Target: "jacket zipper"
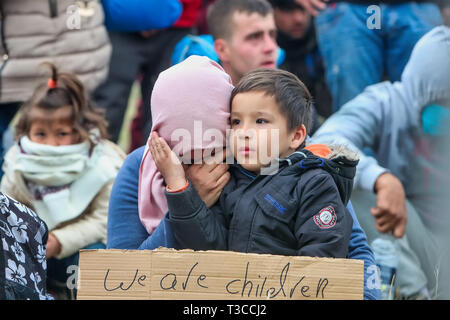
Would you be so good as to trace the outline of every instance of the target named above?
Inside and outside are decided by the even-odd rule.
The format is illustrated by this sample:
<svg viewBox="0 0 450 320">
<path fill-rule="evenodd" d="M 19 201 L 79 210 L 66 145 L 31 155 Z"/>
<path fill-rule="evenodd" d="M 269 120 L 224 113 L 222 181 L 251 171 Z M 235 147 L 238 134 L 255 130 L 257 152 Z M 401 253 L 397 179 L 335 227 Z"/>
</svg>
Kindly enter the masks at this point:
<svg viewBox="0 0 450 320">
<path fill-rule="evenodd" d="M 258 210 L 258 206 L 256 205 L 252 213 L 252 220 L 251 218 L 250 228 L 246 245 L 245 252 L 246 254 L 249 250 L 249 248 L 253 227 L 254 224 L 257 208 Z M 243 168 L 239 168 L 242 174 L 243 174 L 250 179 L 251 179 L 250 183 L 246 186 L 242 192 L 242 193 L 252 185 L 252 183 L 260 177 L 260 175 L 254 176 L 249 173 L 244 169 Z M 242 199 L 242 197 L 241 197 L 234 207 L 235 209 L 239 205 Z M 229 239 L 232 240 L 232 238 Z"/>
</svg>

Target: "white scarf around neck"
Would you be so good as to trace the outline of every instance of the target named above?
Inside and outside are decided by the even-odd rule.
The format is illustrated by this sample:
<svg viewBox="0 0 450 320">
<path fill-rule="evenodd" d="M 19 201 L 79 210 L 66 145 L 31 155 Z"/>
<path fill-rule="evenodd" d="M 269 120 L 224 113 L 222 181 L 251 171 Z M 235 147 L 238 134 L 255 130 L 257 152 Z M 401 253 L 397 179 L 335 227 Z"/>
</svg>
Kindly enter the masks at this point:
<svg viewBox="0 0 450 320">
<path fill-rule="evenodd" d="M 52 146 L 35 143 L 25 136 L 19 140 L 19 152 L 16 163 L 13 164 L 14 170 L 21 173 L 34 200 L 33 205 L 37 214 L 46 222 L 50 231 L 61 223 L 75 218 L 82 214 L 105 184 L 115 177 L 121 164 L 106 155 L 104 151 L 105 145 L 101 143 L 96 144 L 89 155 L 91 144 L 88 139 L 78 144 L 63 146 Z"/>
</svg>

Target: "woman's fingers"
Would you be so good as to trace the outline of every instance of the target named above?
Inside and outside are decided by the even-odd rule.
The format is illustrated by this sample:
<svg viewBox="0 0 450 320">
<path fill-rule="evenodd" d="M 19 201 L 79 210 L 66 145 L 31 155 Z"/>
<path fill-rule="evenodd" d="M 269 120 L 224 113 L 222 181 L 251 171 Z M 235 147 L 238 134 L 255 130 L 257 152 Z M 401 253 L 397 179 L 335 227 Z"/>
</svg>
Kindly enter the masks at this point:
<svg viewBox="0 0 450 320">
<path fill-rule="evenodd" d="M 155 140 L 153 136 L 153 132 L 151 135 L 150 143 L 149 144 L 149 148 L 153 159 L 156 160 L 156 153 L 155 144 Z"/>
<path fill-rule="evenodd" d="M 158 150 L 163 156 L 164 157 L 169 158 L 170 154 L 172 151 L 165 140 L 162 138 L 158 138 L 158 145 L 157 143 Z"/>
<path fill-rule="evenodd" d="M 161 161 L 162 157 L 161 147 L 160 143 L 159 138 L 155 132 L 152 132 L 151 136 L 150 145 L 150 149 L 153 159 L 157 162 Z"/>
<path fill-rule="evenodd" d="M 156 132 L 152 132 L 151 134 L 150 145 L 150 149 L 152 153 L 152 157 L 153 156 L 161 160 L 167 160 L 171 157 L 171 153 L 172 151 L 167 143 L 164 139 L 164 138 L 158 136 Z"/>
<path fill-rule="evenodd" d="M 228 165 L 226 164 L 216 164 L 212 169 L 210 172 L 211 176 L 211 178 L 215 181 L 217 181 L 224 173 L 228 171 Z"/>
<path fill-rule="evenodd" d="M 175 154 L 174 155 L 172 151 L 166 141 L 162 138 L 158 136 L 156 132 L 152 132 L 150 142 L 150 146 L 149 146 L 152 157 L 156 164 L 159 165 L 166 163 L 170 161 L 174 164 L 179 164 L 179 161 Z"/>
<path fill-rule="evenodd" d="M 228 182 L 230 178 L 230 174 L 227 170 L 217 181 L 216 189 L 222 190 Z"/>
</svg>

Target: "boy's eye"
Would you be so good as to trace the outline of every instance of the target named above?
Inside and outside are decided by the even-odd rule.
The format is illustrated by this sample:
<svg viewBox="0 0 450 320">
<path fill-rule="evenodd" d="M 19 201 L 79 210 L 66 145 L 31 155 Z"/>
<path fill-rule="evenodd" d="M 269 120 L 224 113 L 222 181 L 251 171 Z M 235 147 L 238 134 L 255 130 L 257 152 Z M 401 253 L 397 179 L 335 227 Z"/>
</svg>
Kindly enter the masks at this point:
<svg viewBox="0 0 450 320">
<path fill-rule="evenodd" d="M 238 125 L 240 122 L 240 120 L 238 119 L 232 119 L 231 122 L 232 127 L 234 125 Z"/>
<path fill-rule="evenodd" d="M 257 118 L 256 123 L 261 124 L 268 123 L 268 121 L 264 119 L 260 119 L 262 118 L 258 119 Z"/>
</svg>

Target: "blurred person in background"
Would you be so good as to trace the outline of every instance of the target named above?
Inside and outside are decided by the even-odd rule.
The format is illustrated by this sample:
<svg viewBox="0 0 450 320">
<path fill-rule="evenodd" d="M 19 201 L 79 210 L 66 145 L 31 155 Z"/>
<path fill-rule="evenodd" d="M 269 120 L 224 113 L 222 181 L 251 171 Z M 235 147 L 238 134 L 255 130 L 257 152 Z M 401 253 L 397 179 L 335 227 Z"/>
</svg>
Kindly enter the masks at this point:
<svg viewBox="0 0 450 320">
<path fill-rule="evenodd" d="M 277 58 L 276 27 L 271 4 L 264 0 L 247 0 L 243 1 L 235 0 L 217 0 L 209 8 L 207 16 L 207 21 L 208 29 L 214 40 L 214 48 L 224 69 L 231 77 L 234 85 L 236 85 L 245 73 L 260 67 L 275 68 Z"/>
<path fill-rule="evenodd" d="M 208 28 L 214 40 L 214 48 L 220 62 L 224 69 L 231 77 L 235 86 L 244 74 L 255 69 L 263 67 L 270 68 L 275 68 L 279 67 L 279 47 L 277 43 L 277 26 L 275 22 L 274 10 L 269 2 L 265 0 L 217 0 L 208 8 L 207 21 Z M 301 80 L 308 78 L 308 74 L 298 74 L 294 67 L 289 67 L 286 64 L 285 69 L 298 75 Z M 315 132 L 319 124 L 316 109 L 314 107 L 313 119 L 314 123 L 311 132 Z M 307 85 L 312 85 L 307 80 Z"/>
<path fill-rule="evenodd" d="M 435 0 L 385 0 L 381 1 L 363 0 L 334 1 L 310 0 L 294 0 L 315 17 L 315 21 L 318 41 L 320 50 L 325 62 L 327 82 L 333 98 L 333 111 L 337 110 L 343 105 L 360 93 L 369 85 L 382 81 L 385 75 L 392 81 L 400 80 L 402 72 L 416 43 L 420 38 L 434 27 L 442 24 L 442 17 Z"/>
<path fill-rule="evenodd" d="M 92 92 L 107 76 L 111 48 L 104 23 L 104 14 L 101 3 L 97 1 L 51 0 L 1 0 L 0 5 L 1 38 L 0 46 L 0 168 L 3 161 L 5 151 L 3 147 L 3 135 L 21 104 L 30 98 L 36 85 L 46 77 L 44 71 L 39 67 L 42 62 L 47 61 L 64 68 L 78 75 L 88 91 Z M 4 173 L 0 169 L 0 178 Z"/>
<path fill-rule="evenodd" d="M 327 118 L 332 112 L 332 106 L 331 95 L 326 83 L 323 61 L 319 51 L 317 42 L 313 16 L 302 6 L 294 0 L 269 0 L 273 7 L 276 26 L 278 30 L 277 39 L 277 43 L 286 53 L 285 59 L 280 68 L 291 72 L 298 76 L 306 85 L 315 99 L 315 107 L 320 116 Z"/>
<path fill-rule="evenodd" d="M 441 3 L 441 10 L 443 18 L 443 23 L 448 26 L 450 26 L 450 0 L 442 0 Z"/>
<path fill-rule="evenodd" d="M 170 53 L 171 63 L 175 64 L 182 61 L 190 55 L 204 55 L 219 63 L 231 77 L 235 85 L 245 73 L 259 67 L 276 68 L 277 57 L 276 29 L 271 5 L 265 0 L 218 0 L 206 2 L 202 12 L 206 11 L 206 28 L 211 34 L 207 40 L 201 38 L 193 31 L 186 35 L 170 48 L 174 51 Z M 132 132 L 131 151 L 146 143 L 151 125 L 145 115 L 149 106 L 144 104 L 139 106 L 138 113 L 132 123 Z M 192 48 L 196 41 L 202 41 L 202 45 L 198 48 Z M 204 16 L 199 15 L 200 23 Z M 201 30 L 205 30 L 204 23 Z M 173 59 L 175 54 L 177 58 Z"/>
<path fill-rule="evenodd" d="M 398 264 L 395 283 L 402 298 L 434 298 L 449 297 L 437 283 L 437 270 L 448 277 L 449 264 L 443 264 L 449 251 L 447 238 L 450 225 L 448 188 L 450 181 L 448 161 L 450 136 L 450 60 L 450 27 L 440 25 L 428 33 L 417 43 L 405 68 L 400 81 L 394 83 L 386 81 L 367 87 L 365 91 L 350 101 L 328 119 L 311 138 L 314 143 L 341 143 L 360 151 L 365 147 L 370 147 L 374 152 L 373 156 L 361 154 L 355 181 L 355 189 L 351 198 L 361 224 L 371 242 L 379 237 L 394 241 L 397 250 Z"/>
<path fill-rule="evenodd" d="M 105 82 L 101 84 L 94 94 L 94 99 L 98 105 L 106 110 L 106 118 L 109 123 L 109 133 L 113 142 L 118 141 L 130 94 L 133 83 L 141 76 L 141 82 L 142 108 L 139 115 L 143 139 L 147 137 L 151 129 L 150 95 L 155 81 L 160 72 L 171 66 L 170 58 L 175 44 L 184 36 L 192 31 L 196 24 L 202 0 L 164 0 L 139 1 L 103 0 L 106 13 L 111 13 L 112 17 L 119 15 L 117 19 L 106 20 L 106 24 L 113 49 L 109 69 L 109 75 Z"/>
<path fill-rule="evenodd" d="M 107 128 L 103 113 L 93 105 L 78 77 L 72 73 L 58 72 L 54 65 L 50 65 L 51 77 L 36 87 L 31 98 L 24 103 L 19 112 L 18 122 L 15 126 L 16 142 L 6 153 L 4 167 L 5 174 L 1 180 L 1 190 L 32 209 L 45 223 L 49 231 L 45 254 L 48 261 L 47 278 L 51 287 L 62 293 L 66 293 L 69 267 L 78 265 L 78 250 L 83 249 L 100 249 L 106 247 L 106 230 L 108 207 L 111 189 L 115 178 L 126 156 L 119 147 L 107 140 Z"/>
<path fill-rule="evenodd" d="M 0 237 L 2 244 L 0 247 L 0 300 L 51 300 L 52 296 L 47 293 L 47 262 L 45 256 L 46 246 L 48 235 L 48 229 L 44 221 L 33 211 L 22 203 L 0 191 Z M 11 230 L 18 230 L 18 232 L 11 232 Z"/>
</svg>

